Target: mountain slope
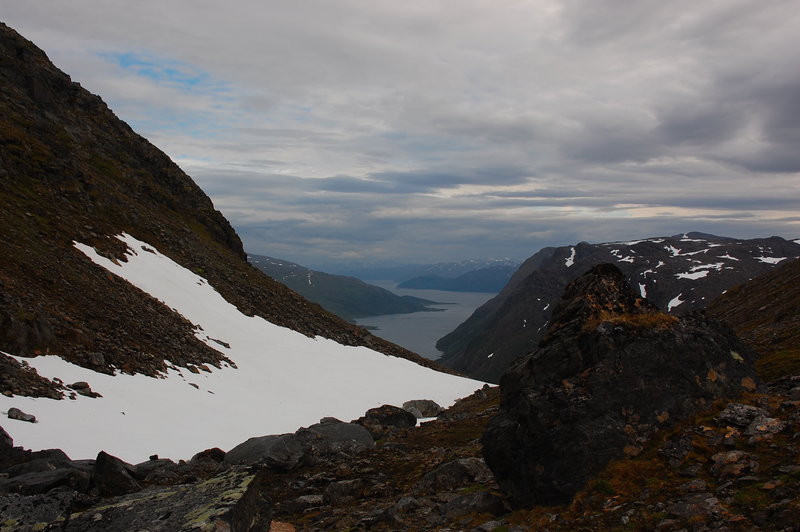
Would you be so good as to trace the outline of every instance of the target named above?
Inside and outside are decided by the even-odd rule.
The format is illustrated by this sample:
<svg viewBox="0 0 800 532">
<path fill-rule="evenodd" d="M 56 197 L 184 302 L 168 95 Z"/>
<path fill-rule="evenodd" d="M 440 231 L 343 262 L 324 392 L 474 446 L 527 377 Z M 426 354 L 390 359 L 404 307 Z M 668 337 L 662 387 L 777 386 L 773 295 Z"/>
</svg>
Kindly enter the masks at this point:
<svg viewBox="0 0 800 532">
<path fill-rule="evenodd" d="M 69 361 L 105 372 L 119 370 L 152 374 L 166 367 L 164 359 L 178 365 L 222 362 L 222 356 L 196 340 L 190 324 L 145 294 L 122 283 L 110 281 L 107 273 L 90 264 L 72 245 L 73 240 L 89 244 L 110 256 L 123 254 L 123 247 L 110 236 L 127 232 L 162 250 L 166 255 L 208 279 L 223 296 L 248 315 L 257 314 L 274 323 L 294 329 L 310 336 L 321 335 L 349 345 L 369 344 L 384 352 L 414 357 L 406 351 L 371 336 L 362 329 L 346 323 L 269 278 L 247 263 L 241 242 L 229 223 L 213 206 L 209 198 L 169 158 L 119 120 L 98 97 L 87 92 L 52 65 L 42 51 L 4 25 L 0 27 L 0 241 L 4 261 L 0 261 L 0 348 L 23 356 L 55 350 Z"/>
<path fill-rule="evenodd" d="M 772 270 L 776 265 L 800 255 L 800 244 L 777 237 L 761 239 L 741 240 L 697 233 L 647 239 L 637 241 L 596 244 L 580 243 L 574 246 L 542 249 L 523 264 L 500 294 L 475 311 L 471 317 L 437 343 L 437 347 L 445 354 L 439 362 L 476 378 L 496 382 L 516 358 L 533 350 L 538 344 L 549 321 L 553 306 L 568 283 L 594 265 L 605 262 L 614 263 L 625 273 L 633 287 L 663 310 L 678 315 L 703 307 L 729 287 Z"/>
<path fill-rule="evenodd" d="M 427 306 L 435 302 L 410 296 L 399 296 L 387 290 L 364 282 L 356 278 L 330 274 L 309 269 L 291 262 L 260 255 L 248 255 L 248 259 L 251 264 L 274 279 L 338 316 L 350 320 L 355 318 L 378 315 L 408 313 L 429 310 Z"/>
<path fill-rule="evenodd" d="M 403 358 L 384 356 L 364 347 L 350 347 L 322 338 L 312 338 L 254 316 L 246 316 L 229 303 L 202 277 L 177 264 L 152 247 L 126 234 L 117 239 L 126 246 L 126 254 L 115 260 L 104 257 L 90 246 L 76 242 L 76 250 L 103 270 L 153 296 L 192 322 L 198 340 L 227 357 L 218 369 L 205 364 L 186 368 L 170 366 L 156 378 L 140 375 L 106 375 L 67 362 L 54 355 L 25 360 L 43 376 L 69 383 L 86 381 L 99 398 L 73 393 L 71 400 L 0 396 L 0 409 L 16 407 L 37 417 L 38 423 L 3 423 L 17 443 L 30 448 L 57 447 L 74 457 L 90 458 L 102 450 L 127 460 L 142 461 L 155 452 L 175 458 L 187 458 L 201 450 L 213 447 L 229 448 L 254 435 L 285 433 L 316 422 L 325 415 L 347 420 L 359 417 L 366 409 L 382 404 L 401 404 L 407 400 L 426 397 L 446 406 L 480 387 L 483 383 L 430 370 Z"/>
<path fill-rule="evenodd" d="M 9 431 L 25 445 L 54 446 L 62 438 L 78 438 L 90 445 L 95 434 L 113 427 L 121 411 L 129 413 L 156 398 L 168 412 L 170 387 L 184 374 L 222 376 L 255 395 L 235 406 L 250 411 L 255 406 L 273 419 L 286 419 L 277 411 L 300 412 L 312 405 L 316 418 L 335 413 L 338 396 L 359 398 L 358 414 L 380 401 L 376 387 L 392 389 L 384 380 L 407 385 L 393 373 L 375 369 L 369 385 L 348 380 L 332 369 L 327 373 L 337 386 L 349 382 L 349 387 L 319 386 L 312 390 L 302 384 L 306 373 L 331 365 L 353 372 L 402 363 L 436 377 L 431 393 L 443 385 L 436 378 L 455 378 L 428 370 L 436 364 L 347 323 L 248 265 L 239 237 L 198 186 L 165 155 L 119 120 L 98 97 L 87 92 L 51 64 L 44 53 L 5 25 L 0 25 L 0 324 L 3 406 L 19 401 L 42 413 L 42 422 L 29 426 L 17 421 Z M 235 316 L 230 329 L 211 334 L 217 325 L 212 317 L 192 315 L 197 309 L 168 302 L 172 269 L 199 287 L 208 285 L 232 307 L 218 303 L 220 321 Z M 238 321 L 278 328 L 294 342 L 288 347 L 262 335 L 257 348 L 243 355 L 237 346 L 254 344 Z M 67 385 L 77 379 L 94 385 L 108 378 L 114 383 L 99 397 L 61 401 L 20 398 L 76 395 Z M 158 411 L 150 426 L 145 419 L 126 418 L 142 431 L 127 437 L 130 443 L 143 446 L 157 443 L 146 439 L 169 437 L 168 425 L 157 424 Z M 133 262 L 150 255 L 161 257 L 163 269 L 152 272 L 156 287 L 127 281 Z M 204 431 L 204 442 L 227 432 L 225 421 L 234 405 L 218 398 L 215 423 L 187 416 Z M 231 370 L 239 363 L 234 357 L 257 357 L 261 366 L 251 372 Z M 170 424 L 192 436 L 194 428 L 184 426 L 183 413 L 172 411 Z M 153 389 L 133 386 L 131 394 L 123 393 L 129 381 L 163 384 Z M 293 385 L 294 395 L 288 389 L 268 385 L 274 379 Z M 57 423 L 70 419 L 77 424 L 52 432 Z M 241 423 L 236 430 L 260 431 L 259 427 Z M 88 405 L 96 409 L 92 415 L 78 411 Z M 37 377 L 31 368 L 39 368 L 48 379 Z M 298 374 L 288 376 L 283 368 L 297 368 Z M 375 359 L 355 363 L 364 353 Z M 80 423 L 95 424 L 84 433 Z"/>
<path fill-rule="evenodd" d="M 707 312 L 715 318 L 728 324 L 744 340 L 760 352 L 756 367 L 762 379 L 771 380 L 793 374 L 800 374 L 800 260 L 794 260 L 752 280 L 733 287 L 709 305 Z"/>
</svg>

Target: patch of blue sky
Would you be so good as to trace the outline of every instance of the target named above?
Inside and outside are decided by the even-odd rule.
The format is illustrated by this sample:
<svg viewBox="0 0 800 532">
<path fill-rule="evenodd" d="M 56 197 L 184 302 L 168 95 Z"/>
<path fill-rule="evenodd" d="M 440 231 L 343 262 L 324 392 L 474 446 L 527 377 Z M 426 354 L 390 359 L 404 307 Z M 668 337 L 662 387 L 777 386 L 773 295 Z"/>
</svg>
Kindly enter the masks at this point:
<svg viewBox="0 0 800 532">
<path fill-rule="evenodd" d="M 102 58 L 117 65 L 124 70 L 148 79 L 157 84 L 173 87 L 188 92 L 201 92 L 218 94 L 222 96 L 231 89 L 227 83 L 214 79 L 212 75 L 197 66 L 188 63 L 144 53 L 126 52 L 110 52 L 97 54 Z"/>
<path fill-rule="evenodd" d="M 206 109 L 200 109 L 187 107 L 158 105 L 142 109 L 134 116 L 127 116 L 126 119 L 134 129 L 143 133 L 168 132 L 187 135 L 197 138 L 208 138 L 217 137 L 241 119 L 237 104 L 239 96 L 230 84 L 216 79 L 209 73 L 194 65 L 145 53 L 123 52 L 125 53 L 102 53 L 98 55 L 127 72 L 141 78 L 157 86 L 179 91 L 189 96 L 203 98 L 206 102 Z"/>
<path fill-rule="evenodd" d="M 134 129 L 142 133 L 151 132 L 181 134 L 197 138 L 214 138 L 224 134 L 232 125 L 225 113 L 179 110 L 168 108 L 155 108 L 137 116 L 126 119 Z"/>
</svg>

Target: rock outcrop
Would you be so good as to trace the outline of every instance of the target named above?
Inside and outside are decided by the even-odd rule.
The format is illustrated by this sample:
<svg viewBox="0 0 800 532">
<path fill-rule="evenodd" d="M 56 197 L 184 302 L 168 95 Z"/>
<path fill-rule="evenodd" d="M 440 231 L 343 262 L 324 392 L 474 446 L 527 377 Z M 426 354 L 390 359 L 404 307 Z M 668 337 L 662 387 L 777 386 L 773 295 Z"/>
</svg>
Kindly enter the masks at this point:
<svg viewBox="0 0 800 532">
<path fill-rule="evenodd" d="M 679 319 L 663 313 L 631 290 L 619 268 L 605 263 L 594 268 L 570 284 L 553 313 L 552 322 L 538 349 L 522 359 L 501 381 L 502 400 L 500 413 L 491 421 L 483 439 L 485 460 L 516 506 L 566 503 L 584 484 L 614 458 L 637 455 L 655 431 L 706 407 L 717 398 L 731 397 L 756 386 L 752 362 L 754 354 L 725 327 L 696 313 Z"/>
</svg>

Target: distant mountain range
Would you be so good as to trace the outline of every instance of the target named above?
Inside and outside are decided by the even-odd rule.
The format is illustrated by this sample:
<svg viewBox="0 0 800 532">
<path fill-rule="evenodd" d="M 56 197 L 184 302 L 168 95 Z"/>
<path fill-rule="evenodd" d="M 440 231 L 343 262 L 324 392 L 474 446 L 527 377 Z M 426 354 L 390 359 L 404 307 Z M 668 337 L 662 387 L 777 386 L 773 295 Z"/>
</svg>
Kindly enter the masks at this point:
<svg viewBox="0 0 800 532">
<path fill-rule="evenodd" d="M 473 259 L 456 262 L 430 264 L 388 265 L 384 264 L 376 265 L 352 264 L 344 266 L 338 265 L 325 266 L 325 271 L 341 275 L 351 276 L 367 281 L 396 281 L 398 288 L 413 289 L 429 289 L 446 291 L 495 293 L 500 291 L 520 264 L 518 260 L 506 258 L 502 259 Z"/>
<path fill-rule="evenodd" d="M 397 288 L 414 289 L 429 289 L 462 292 L 479 292 L 498 293 L 507 283 L 518 267 L 505 264 L 499 264 L 470 271 L 453 278 L 432 274 L 412 278 L 399 284 Z"/>
<path fill-rule="evenodd" d="M 515 268 L 519 266 L 522 261 L 506 258 L 500 259 L 472 259 L 455 262 L 445 262 L 433 264 L 374 264 L 355 263 L 344 265 L 331 265 L 319 268 L 331 273 L 356 277 L 363 280 L 392 280 L 400 283 L 418 277 L 433 275 L 444 278 L 452 279 L 473 271 L 500 266 Z"/>
<path fill-rule="evenodd" d="M 354 277 L 330 274 L 310 269 L 295 263 L 266 256 L 249 254 L 248 258 L 249 262 L 272 278 L 340 317 L 350 320 L 355 318 L 378 315 L 407 313 L 432 310 L 428 306 L 436 302 L 410 296 L 399 296 L 385 289 L 367 283 Z"/>
<path fill-rule="evenodd" d="M 663 310 L 675 314 L 682 314 L 701 308 L 732 286 L 765 273 L 782 263 L 800 256 L 800 243 L 777 237 L 743 240 L 700 233 L 689 233 L 674 236 L 598 244 L 581 243 L 571 246 L 544 248 L 525 261 L 506 286 L 497 296 L 476 310 L 472 316 L 453 331 L 439 340 L 436 347 L 446 354 L 439 361 L 472 377 L 496 382 L 518 357 L 531 351 L 537 346 L 550 319 L 553 305 L 568 283 L 593 266 L 605 262 L 616 264 L 625 274 L 633 287 Z"/>
</svg>

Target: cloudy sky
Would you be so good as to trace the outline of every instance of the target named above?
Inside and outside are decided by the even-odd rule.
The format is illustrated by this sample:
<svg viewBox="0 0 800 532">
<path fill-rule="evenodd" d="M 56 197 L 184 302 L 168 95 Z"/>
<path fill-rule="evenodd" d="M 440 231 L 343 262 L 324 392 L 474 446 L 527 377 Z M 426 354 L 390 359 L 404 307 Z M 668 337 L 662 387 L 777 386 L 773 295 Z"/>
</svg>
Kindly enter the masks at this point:
<svg viewBox="0 0 800 532">
<path fill-rule="evenodd" d="M 178 0 L 0 0 L 0 19 L 43 48 L 56 65 L 106 101 L 117 114 L 164 151 L 200 184 L 240 233 L 248 250 L 311 265 L 381 259 L 405 262 L 431 262 L 494 257 L 525 258 L 543 246 L 628 239 L 696 230 L 735 237 L 800 236 L 800 11 L 796 0 L 519 0 L 338 0 L 334 1 Z"/>
</svg>

